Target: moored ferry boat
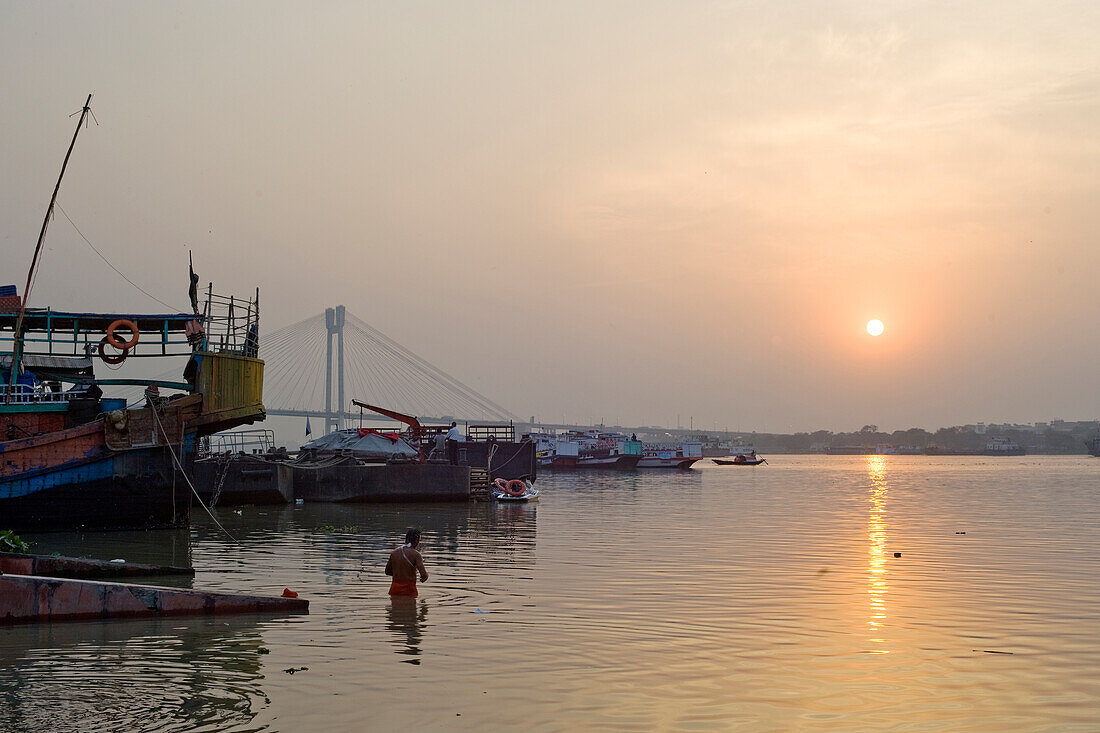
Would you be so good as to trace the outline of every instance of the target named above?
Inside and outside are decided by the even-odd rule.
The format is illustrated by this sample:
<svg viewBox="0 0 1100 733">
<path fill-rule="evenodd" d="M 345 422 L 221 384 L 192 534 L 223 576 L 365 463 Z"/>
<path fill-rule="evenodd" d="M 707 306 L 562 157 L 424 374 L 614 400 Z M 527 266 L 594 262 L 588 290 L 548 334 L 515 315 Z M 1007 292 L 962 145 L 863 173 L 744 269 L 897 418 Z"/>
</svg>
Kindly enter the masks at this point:
<svg viewBox="0 0 1100 733">
<path fill-rule="evenodd" d="M 655 443 L 642 443 L 642 458 L 638 463 L 638 468 L 668 468 L 686 470 L 703 457 L 703 446 L 701 442 L 690 441 L 677 444 Z"/>
<path fill-rule="evenodd" d="M 642 459 L 642 443 L 638 440 L 614 433 L 607 433 L 596 430 L 587 431 L 571 431 L 559 436 L 559 440 L 563 437 L 569 442 L 575 442 L 578 446 L 578 453 L 575 468 L 583 469 L 634 470 Z"/>
<path fill-rule="evenodd" d="M 554 433 L 539 432 L 530 434 L 530 438 L 536 442 L 536 459 L 538 466 L 547 468 L 568 469 L 576 468 L 579 457 L 580 446 L 578 442 L 567 439 Z"/>
<path fill-rule="evenodd" d="M 705 435 L 700 435 L 697 441 L 701 443 L 702 457 L 723 457 L 731 455 L 734 441 L 715 438 Z"/>
</svg>

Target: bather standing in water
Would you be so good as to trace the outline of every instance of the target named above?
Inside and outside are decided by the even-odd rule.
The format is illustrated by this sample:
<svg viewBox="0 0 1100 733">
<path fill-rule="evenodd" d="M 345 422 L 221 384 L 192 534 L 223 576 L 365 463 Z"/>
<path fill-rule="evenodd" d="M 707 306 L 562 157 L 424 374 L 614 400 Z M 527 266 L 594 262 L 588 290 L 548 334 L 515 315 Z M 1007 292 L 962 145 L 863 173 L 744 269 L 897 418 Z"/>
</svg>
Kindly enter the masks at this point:
<svg viewBox="0 0 1100 733">
<path fill-rule="evenodd" d="M 393 578 L 389 592 L 389 596 L 404 596 L 417 597 L 416 576 L 420 575 L 420 582 L 426 582 L 428 577 L 422 557 L 417 548 L 420 542 L 421 533 L 418 529 L 410 528 L 406 533 L 405 544 L 392 552 L 385 569 L 385 573 Z"/>
</svg>

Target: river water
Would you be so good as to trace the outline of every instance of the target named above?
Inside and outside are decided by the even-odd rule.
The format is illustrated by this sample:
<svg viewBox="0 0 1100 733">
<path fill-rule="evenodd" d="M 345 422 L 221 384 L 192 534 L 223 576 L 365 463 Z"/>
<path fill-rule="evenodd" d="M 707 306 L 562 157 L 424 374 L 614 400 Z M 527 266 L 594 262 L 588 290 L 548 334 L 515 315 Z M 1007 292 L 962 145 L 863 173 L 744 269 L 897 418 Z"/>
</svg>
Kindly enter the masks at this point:
<svg viewBox="0 0 1100 733">
<path fill-rule="evenodd" d="M 707 461 L 691 472 L 546 474 L 537 481 L 543 500 L 532 505 L 311 505 L 217 510 L 231 541 L 199 510 L 189 531 L 33 536 L 38 551 L 142 562 L 193 564 L 198 574 L 184 582 L 203 589 L 278 594 L 287 586 L 312 602 L 307 616 L 72 623 L 0 628 L 0 731 L 206 731 L 511 730 L 1096 731 L 1100 723 L 1100 460 L 1083 457 L 984 458 L 776 456 L 760 468 L 720 467 Z M 408 525 L 422 526 L 429 580 L 414 603 L 391 602 L 382 568 Z"/>
</svg>

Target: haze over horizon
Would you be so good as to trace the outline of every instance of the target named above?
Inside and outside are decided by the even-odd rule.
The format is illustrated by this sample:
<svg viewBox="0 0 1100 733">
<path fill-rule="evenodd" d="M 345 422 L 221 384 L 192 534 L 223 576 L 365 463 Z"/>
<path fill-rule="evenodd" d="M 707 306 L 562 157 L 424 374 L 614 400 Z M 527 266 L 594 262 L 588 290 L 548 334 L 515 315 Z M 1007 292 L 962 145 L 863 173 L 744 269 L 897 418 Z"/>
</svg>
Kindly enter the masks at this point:
<svg viewBox="0 0 1100 733">
<path fill-rule="evenodd" d="M 512 412 L 550 422 L 685 425 L 776 432 L 940 427 L 964 423 L 1095 419 L 1100 413 L 1095 381 L 1100 310 L 1096 297 L 1100 98 L 1100 6 L 1094 3 L 987 2 L 675 3 L 74 3 L 13 1 L 0 8 L 2 212 L 3 284 L 22 284 L 79 105 L 90 91 L 97 124 L 82 132 L 65 178 L 30 305 L 82 310 L 163 311 L 104 265 L 66 218 L 140 287 L 184 310 L 189 248 L 205 285 L 246 296 L 260 286 L 266 333 L 339 304 Z M 864 328 L 872 318 L 886 325 L 876 338 Z"/>
</svg>

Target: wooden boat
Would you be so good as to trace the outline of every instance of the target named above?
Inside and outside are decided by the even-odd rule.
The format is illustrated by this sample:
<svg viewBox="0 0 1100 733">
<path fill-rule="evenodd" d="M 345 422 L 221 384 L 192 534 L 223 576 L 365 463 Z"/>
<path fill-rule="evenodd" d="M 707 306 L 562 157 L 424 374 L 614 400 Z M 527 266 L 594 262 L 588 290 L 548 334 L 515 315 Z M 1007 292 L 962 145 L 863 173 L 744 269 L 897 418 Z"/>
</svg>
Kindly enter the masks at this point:
<svg viewBox="0 0 1100 733">
<path fill-rule="evenodd" d="M 768 462 L 765 460 L 767 459 L 759 458 L 754 459 L 744 458 L 738 461 L 738 458 L 743 458 L 739 456 L 731 459 L 712 459 L 713 462 L 719 465 L 753 466 Z"/>
<path fill-rule="evenodd" d="M 190 271 L 191 313 L 147 315 L 58 311 L 26 307 L 39 255 L 61 182 L 60 177 L 46 214 L 22 298 L 13 285 L 0 288 L 0 506 L 0 519 L 5 529 L 55 530 L 158 527 L 185 524 L 189 519 L 190 493 L 187 476 L 201 437 L 266 417 L 262 396 L 264 362 L 257 357 L 259 320 L 258 291 L 254 302 L 216 296 L 209 287 L 204 310 L 199 309 L 196 274 Z M 118 368 L 128 357 L 184 358 L 183 381 L 95 377 L 94 359 Z M 145 404 L 129 408 L 125 399 L 104 398 L 104 387 L 145 386 Z M 90 95 L 77 129 L 89 112 Z M 161 388 L 177 393 L 161 396 Z"/>
</svg>

